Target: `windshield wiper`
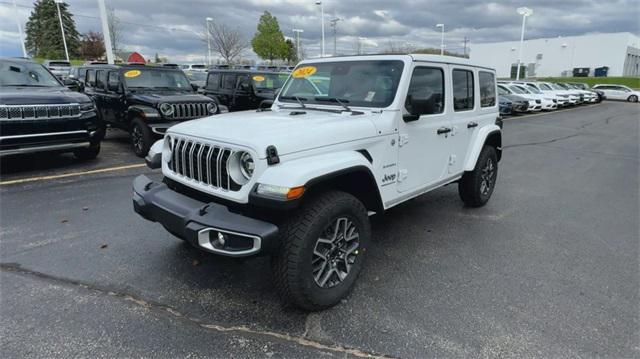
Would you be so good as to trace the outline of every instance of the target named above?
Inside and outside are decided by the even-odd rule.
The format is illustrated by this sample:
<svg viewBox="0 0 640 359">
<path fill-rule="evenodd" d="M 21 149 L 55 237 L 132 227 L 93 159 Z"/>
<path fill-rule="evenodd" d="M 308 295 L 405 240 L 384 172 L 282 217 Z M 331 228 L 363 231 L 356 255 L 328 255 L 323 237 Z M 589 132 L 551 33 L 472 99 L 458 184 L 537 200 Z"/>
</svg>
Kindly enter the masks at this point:
<svg viewBox="0 0 640 359">
<path fill-rule="evenodd" d="M 302 102 L 304 101 L 308 101 L 308 99 L 303 97 L 293 96 L 280 96 L 281 99 L 288 100 L 294 100 L 298 102 L 302 108 L 306 108 L 306 105 Z"/>
<path fill-rule="evenodd" d="M 349 100 L 336 98 L 337 97 L 314 97 L 315 101 L 324 102 L 322 101 L 327 102 L 337 103 L 341 106 L 347 111 L 350 112 L 355 112 L 349 108 L 345 103 L 349 103 Z"/>
</svg>

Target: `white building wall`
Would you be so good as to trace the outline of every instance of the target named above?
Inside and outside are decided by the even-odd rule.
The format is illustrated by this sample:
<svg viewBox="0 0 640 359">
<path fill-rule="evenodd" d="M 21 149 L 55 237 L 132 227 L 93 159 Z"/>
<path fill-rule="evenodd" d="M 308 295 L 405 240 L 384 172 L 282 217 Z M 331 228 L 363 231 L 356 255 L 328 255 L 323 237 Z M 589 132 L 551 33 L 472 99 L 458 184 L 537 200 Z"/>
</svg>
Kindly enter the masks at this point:
<svg viewBox="0 0 640 359">
<path fill-rule="evenodd" d="M 610 34 L 597 34 L 578 36 L 525 40 L 521 62 L 526 65 L 536 63 L 535 77 L 559 77 L 566 71 L 571 75 L 574 67 L 589 67 L 593 73 L 594 68 L 605 66 L 609 67 L 609 76 L 623 76 L 625 60 L 630 47 L 640 49 L 640 38 L 630 33 L 614 33 Z M 496 69 L 498 77 L 509 77 L 512 64 L 517 63 L 519 47 L 519 41 L 471 44 L 470 59 L 475 63 Z M 539 54 L 543 55 L 541 59 L 536 59 Z"/>
</svg>

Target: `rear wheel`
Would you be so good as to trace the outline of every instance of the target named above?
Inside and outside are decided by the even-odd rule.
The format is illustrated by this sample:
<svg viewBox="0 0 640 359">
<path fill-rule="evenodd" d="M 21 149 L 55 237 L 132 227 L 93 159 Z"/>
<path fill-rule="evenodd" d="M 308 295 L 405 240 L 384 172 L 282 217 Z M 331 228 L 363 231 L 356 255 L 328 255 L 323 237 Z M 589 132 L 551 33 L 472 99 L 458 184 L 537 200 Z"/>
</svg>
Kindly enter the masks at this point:
<svg viewBox="0 0 640 359">
<path fill-rule="evenodd" d="M 321 310 L 337 304 L 350 293 L 361 270 L 371 234 L 370 225 L 366 209 L 362 203 L 352 195 L 342 192 L 331 191 L 323 193 L 307 201 L 300 210 L 281 226 L 281 244 L 272 260 L 275 283 L 283 300 L 306 310 Z"/>
<path fill-rule="evenodd" d="M 470 207 L 480 207 L 485 205 L 490 198 L 494 189 L 496 181 L 498 169 L 498 165 L 496 149 L 490 146 L 484 146 L 479 156 L 473 171 L 465 173 L 461 179 L 458 186 L 460 197 L 465 204 Z"/>
<path fill-rule="evenodd" d="M 137 118 L 132 121 L 131 131 L 130 132 L 131 143 L 134 151 L 137 156 L 142 157 L 146 156 L 150 148 L 153 143 L 154 138 L 152 133 L 148 126 L 141 120 L 141 119 Z"/>
<path fill-rule="evenodd" d="M 632 96 L 629 96 L 628 101 L 631 102 L 635 103 L 638 102 L 638 96 L 634 95 L 630 95 Z"/>
</svg>

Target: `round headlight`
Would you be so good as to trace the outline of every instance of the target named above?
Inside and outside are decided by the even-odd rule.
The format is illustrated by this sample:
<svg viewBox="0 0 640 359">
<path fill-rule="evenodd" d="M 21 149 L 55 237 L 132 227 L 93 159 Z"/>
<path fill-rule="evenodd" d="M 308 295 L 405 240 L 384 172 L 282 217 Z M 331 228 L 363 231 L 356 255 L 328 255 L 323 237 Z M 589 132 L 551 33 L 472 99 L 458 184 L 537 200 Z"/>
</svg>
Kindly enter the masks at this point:
<svg viewBox="0 0 640 359">
<path fill-rule="evenodd" d="M 210 103 L 206 105 L 208 106 L 207 107 L 208 113 L 212 115 L 217 113 L 218 111 L 218 106 L 214 103 Z"/>
<path fill-rule="evenodd" d="M 254 161 L 252 157 L 249 153 L 245 152 L 240 156 L 240 162 L 242 175 L 248 180 L 252 177 L 254 171 L 255 165 Z"/>
<path fill-rule="evenodd" d="M 167 103 L 164 103 L 160 105 L 160 112 L 165 116 L 169 116 L 173 115 L 174 111 L 173 106 Z"/>
<path fill-rule="evenodd" d="M 236 183 L 240 185 L 244 185 L 248 183 L 252 176 L 255 168 L 255 164 L 253 158 L 249 153 L 242 151 L 234 153 L 227 163 L 227 170 L 232 180 Z"/>
</svg>

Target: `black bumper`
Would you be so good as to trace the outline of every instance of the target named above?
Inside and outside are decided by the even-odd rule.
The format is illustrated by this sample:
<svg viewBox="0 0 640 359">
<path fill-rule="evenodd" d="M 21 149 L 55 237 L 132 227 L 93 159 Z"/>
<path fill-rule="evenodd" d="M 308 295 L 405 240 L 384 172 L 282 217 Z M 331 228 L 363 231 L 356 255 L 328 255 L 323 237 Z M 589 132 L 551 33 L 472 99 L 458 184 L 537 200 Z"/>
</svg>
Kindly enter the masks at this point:
<svg viewBox="0 0 640 359">
<path fill-rule="evenodd" d="M 145 219 L 162 224 L 169 232 L 188 241 L 193 245 L 203 250 L 222 255 L 234 257 L 240 257 L 253 255 L 267 251 L 275 246 L 278 236 L 278 227 L 274 224 L 230 212 L 227 207 L 216 203 L 205 203 L 171 190 L 166 184 L 152 181 L 147 177 L 143 175 L 136 177 L 133 184 L 133 209 Z"/>
</svg>

